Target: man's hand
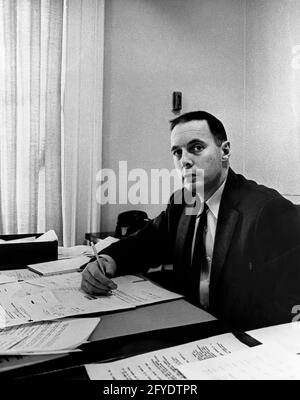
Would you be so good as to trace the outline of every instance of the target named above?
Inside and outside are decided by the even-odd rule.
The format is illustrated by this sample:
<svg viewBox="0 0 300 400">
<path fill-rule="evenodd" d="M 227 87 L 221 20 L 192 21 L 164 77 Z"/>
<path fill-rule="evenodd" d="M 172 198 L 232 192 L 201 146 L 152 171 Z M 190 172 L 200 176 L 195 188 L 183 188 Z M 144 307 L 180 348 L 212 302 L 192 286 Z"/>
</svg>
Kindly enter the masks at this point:
<svg viewBox="0 0 300 400">
<path fill-rule="evenodd" d="M 97 262 L 97 261 L 90 262 L 86 267 L 82 273 L 81 289 L 90 294 L 97 295 L 106 295 L 110 294 L 112 290 L 117 288 L 117 285 L 109 278 L 114 277 L 117 269 L 115 261 L 110 257 L 100 257 L 100 261 L 102 268 L 105 272 L 105 276 L 101 271 Z"/>
</svg>

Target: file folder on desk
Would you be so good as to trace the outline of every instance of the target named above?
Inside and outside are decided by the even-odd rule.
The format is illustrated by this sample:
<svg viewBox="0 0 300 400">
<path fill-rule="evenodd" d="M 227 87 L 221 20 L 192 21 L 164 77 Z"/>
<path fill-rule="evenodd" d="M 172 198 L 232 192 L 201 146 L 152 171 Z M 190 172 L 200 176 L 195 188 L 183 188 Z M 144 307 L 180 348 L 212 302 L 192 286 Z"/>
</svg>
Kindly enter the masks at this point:
<svg viewBox="0 0 300 400">
<path fill-rule="evenodd" d="M 12 242 L 0 242 L 0 270 L 8 269 L 23 268 L 28 264 L 57 260 L 58 250 L 58 243 L 55 239 L 54 241 L 32 241 L 16 243 Z M 0 235 L 0 239 L 10 241 L 8 240 L 20 239 L 30 237 L 37 237 L 41 236 L 41 233 L 36 233 L 32 234 L 24 234 L 4 235 Z"/>
</svg>

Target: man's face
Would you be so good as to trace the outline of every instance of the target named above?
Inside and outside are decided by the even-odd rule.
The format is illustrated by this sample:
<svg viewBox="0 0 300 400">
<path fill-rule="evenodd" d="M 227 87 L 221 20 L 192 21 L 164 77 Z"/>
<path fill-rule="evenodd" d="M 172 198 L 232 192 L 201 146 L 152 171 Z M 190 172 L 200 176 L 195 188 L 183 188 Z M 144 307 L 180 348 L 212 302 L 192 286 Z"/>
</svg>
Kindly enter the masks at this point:
<svg viewBox="0 0 300 400">
<path fill-rule="evenodd" d="M 202 198 L 201 193 L 205 194 L 205 200 L 209 198 L 219 186 L 225 175 L 225 171 L 224 162 L 228 160 L 229 152 L 229 142 L 223 142 L 221 146 L 217 145 L 213 136 L 210 131 L 209 127 L 206 120 L 196 120 L 176 125 L 171 133 L 171 150 L 175 166 L 179 170 L 182 175 L 184 185 L 188 190 L 197 192 Z M 204 174 L 204 183 L 203 180 L 203 172 Z"/>
</svg>

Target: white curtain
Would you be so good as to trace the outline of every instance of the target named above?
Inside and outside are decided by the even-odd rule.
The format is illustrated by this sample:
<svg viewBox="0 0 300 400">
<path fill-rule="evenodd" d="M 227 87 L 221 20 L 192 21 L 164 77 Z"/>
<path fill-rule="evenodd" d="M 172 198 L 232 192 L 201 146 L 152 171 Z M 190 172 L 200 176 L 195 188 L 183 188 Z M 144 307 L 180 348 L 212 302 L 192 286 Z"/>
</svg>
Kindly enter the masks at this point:
<svg viewBox="0 0 300 400">
<path fill-rule="evenodd" d="M 53 228 L 61 238 L 62 226 L 61 174 L 61 75 L 63 2 L 59 0 L 0 0 L 0 125 L 0 183 L 1 213 L 0 228 L 2 233 L 33 232 Z"/>
<path fill-rule="evenodd" d="M 100 206 L 96 201 L 96 175 L 101 166 L 102 140 L 102 106 L 104 23 L 104 0 L 0 0 L 0 164 L 0 233 L 42 232 L 49 229 L 55 229 L 61 244 L 70 245 L 83 243 L 85 232 L 98 231 L 100 226 Z"/>
<path fill-rule="evenodd" d="M 96 200 L 96 191 L 97 187 L 96 176 L 101 167 L 102 153 L 102 115 L 103 81 L 104 26 L 104 0 L 66 0 L 65 20 L 64 63 L 63 70 L 64 81 L 63 116 L 63 229 L 64 245 L 68 246 L 83 243 L 85 232 L 98 232 L 100 227 L 100 206 Z"/>
</svg>

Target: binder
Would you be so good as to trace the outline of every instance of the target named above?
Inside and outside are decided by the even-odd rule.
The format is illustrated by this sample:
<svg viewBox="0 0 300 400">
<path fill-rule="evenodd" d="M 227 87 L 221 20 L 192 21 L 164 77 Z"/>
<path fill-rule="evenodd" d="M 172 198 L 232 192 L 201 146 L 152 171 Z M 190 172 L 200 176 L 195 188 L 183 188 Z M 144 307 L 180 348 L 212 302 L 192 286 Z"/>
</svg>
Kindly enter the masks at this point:
<svg viewBox="0 0 300 400">
<path fill-rule="evenodd" d="M 36 242 L 12 243 L 0 243 L 0 270 L 24 268 L 29 264 L 57 260 L 58 254 L 58 241 Z M 7 240 L 19 239 L 33 236 L 37 238 L 43 234 L 40 233 L 35 233 L 31 234 L 22 234 L 0 235 L 0 239 Z"/>
</svg>

